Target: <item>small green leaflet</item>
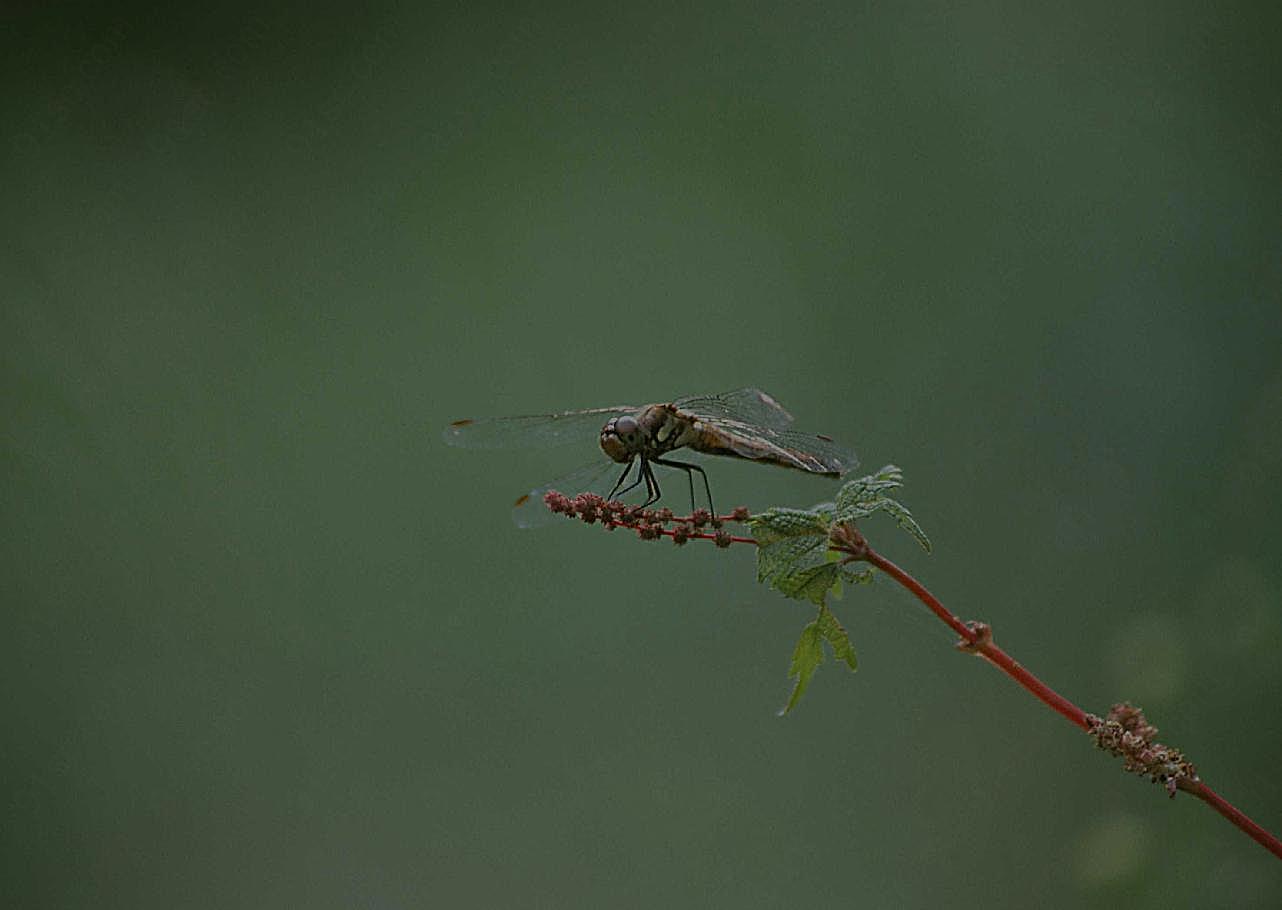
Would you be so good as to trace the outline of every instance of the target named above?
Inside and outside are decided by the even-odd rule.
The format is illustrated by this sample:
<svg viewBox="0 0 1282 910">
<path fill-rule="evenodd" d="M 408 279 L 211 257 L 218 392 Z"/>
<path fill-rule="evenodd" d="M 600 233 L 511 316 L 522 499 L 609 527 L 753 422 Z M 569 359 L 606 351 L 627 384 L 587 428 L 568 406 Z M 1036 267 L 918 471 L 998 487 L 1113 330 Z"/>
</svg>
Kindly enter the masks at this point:
<svg viewBox="0 0 1282 910">
<path fill-rule="evenodd" d="M 842 487 L 837 496 L 834 518 L 835 522 L 853 522 L 867 517 L 878 511 L 885 511 L 929 553 L 932 548 L 928 538 L 906 507 L 897 501 L 884 495 L 885 491 L 902 486 L 902 472 L 897 466 L 887 465 L 876 474 L 850 481 Z"/>
<path fill-rule="evenodd" d="M 856 655 L 846 631 L 827 607 L 821 605 L 815 619 L 804 628 L 793 653 L 788 676 L 796 680 L 787 704 L 779 711 L 780 715 L 788 713 L 797 705 L 808 686 L 812 677 L 824 659 L 823 643 L 826 641 L 832 650 L 834 658 L 845 663 L 852 672 L 857 668 Z"/>
</svg>

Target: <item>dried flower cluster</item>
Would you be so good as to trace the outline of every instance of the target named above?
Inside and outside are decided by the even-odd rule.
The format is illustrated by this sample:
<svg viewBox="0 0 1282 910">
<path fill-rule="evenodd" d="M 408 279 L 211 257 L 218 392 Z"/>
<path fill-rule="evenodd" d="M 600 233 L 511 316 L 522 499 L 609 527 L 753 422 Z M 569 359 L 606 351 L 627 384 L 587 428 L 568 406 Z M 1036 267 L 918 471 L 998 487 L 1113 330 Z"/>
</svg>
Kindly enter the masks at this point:
<svg viewBox="0 0 1282 910">
<path fill-rule="evenodd" d="M 749 518 L 748 509 L 741 507 L 724 516 L 715 516 L 705 509 L 696 509 L 688 516 L 677 516 L 667 507 L 654 509 L 642 508 L 627 505 L 617 500 L 608 501 L 596 494 L 582 493 L 571 498 L 557 491 L 550 491 L 544 495 L 544 503 L 551 511 L 592 524 L 600 524 L 608 530 L 620 527 L 634 529 L 642 540 L 656 540 L 663 536 L 670 537 L 676 545 L 681 545 L 692 539 L 711 539 L 718 547 L 725 548 L 734 543 L 756 543 L 752 538 L 732 536 L 723 528 L 724 522 L 743 522 Z"/>
<path fill-rule="evenodd" d="M 1088 713 L 1089 733 L 1101 749 L 1124 758 L 1124 770 L 1149 777 L 1150 781 L 1163 783 L 1172 798 L 1181 782 L 1197 780 L 1196 768 L 1178 750 L 1154 741 L 1158 730 L 1145 719 L 1142 710 L 1125 702 L 1112 707 L 1106 720 Z"/>
</svg>

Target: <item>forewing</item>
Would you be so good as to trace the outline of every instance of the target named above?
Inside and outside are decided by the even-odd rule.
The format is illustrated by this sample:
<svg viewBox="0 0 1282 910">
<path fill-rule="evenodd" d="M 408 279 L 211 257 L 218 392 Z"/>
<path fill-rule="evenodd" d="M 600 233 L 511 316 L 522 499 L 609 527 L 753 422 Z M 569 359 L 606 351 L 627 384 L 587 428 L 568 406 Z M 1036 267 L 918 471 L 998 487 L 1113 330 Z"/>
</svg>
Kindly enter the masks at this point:
<svg viewBox="0 0 1282 910">
<path fill-rule="evenodd" d="M 621 466 L 603 457 L 584 465 L 573 471 L 532 490 L 518 499 L 513 508 L 513 520 L 518 527 L 525 529 L 544 526 L 561 517 L 547 508 L 543 501 L 544 495 L 553 489 L 570 497 L 587 492 L 596 493 L 603 496 L 610 491 L 621 471 Z"/>
<path fill-rule="evenodd" d="M 781 429 L 786 428 L 793 420 L 792 416 L 770 395 L 756 388 L 743 388 L 734 391 L 712 395 L 685 397 L 672 402 L 678 409 L 691 415 L 715 421 L 734 421 L 739 423 Z"/>
<path fill-rule="evenodd" d="M 471 448 L 497 448 L 535 446 L 549 446 L 594 440 L 603 425 L 610 417 L 639 410 L 630 406 L 617 406 L 537 415 L 491 418 L 464 419 L 449 424 L 443 432 L 443 437 L 448 445 Z"/>
</svg>

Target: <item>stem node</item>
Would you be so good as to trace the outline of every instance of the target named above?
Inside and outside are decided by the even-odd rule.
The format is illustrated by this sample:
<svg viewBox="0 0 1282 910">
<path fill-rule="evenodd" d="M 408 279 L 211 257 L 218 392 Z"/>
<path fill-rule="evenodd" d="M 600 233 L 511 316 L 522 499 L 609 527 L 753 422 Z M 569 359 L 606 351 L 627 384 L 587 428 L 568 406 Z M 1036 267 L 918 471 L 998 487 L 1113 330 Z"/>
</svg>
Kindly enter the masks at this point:
<svg viewBox="0 0 1282 910">
<path fill-rule="evenodd" d="M 965 623 L 966 628 L 973 633 L 973 637 L 963 637 L 954 645 L 959 651 L 981 657 L 984 651 L 993 644 L 993 635 L 991 626 L 985 622 L 972 620 Z"/>
</svg>

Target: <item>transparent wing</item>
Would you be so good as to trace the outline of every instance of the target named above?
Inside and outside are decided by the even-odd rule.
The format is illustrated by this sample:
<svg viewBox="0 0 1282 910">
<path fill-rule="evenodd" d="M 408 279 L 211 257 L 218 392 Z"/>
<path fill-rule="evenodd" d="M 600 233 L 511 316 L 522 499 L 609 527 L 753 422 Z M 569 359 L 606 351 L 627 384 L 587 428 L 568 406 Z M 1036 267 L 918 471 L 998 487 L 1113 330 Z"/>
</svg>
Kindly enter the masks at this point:
<svg viewBox="0 0 1282 910">
<path fill-rule="evenodd" d="M 721 394 L 685 397 L 672 402 L 677 408 L 689 414 L 714 421 L 731 420 L 746 424 L 782 429 L 792 423 L 793 417 L 769 394 L 754 388 L 744 388 Z"/>
<path fill-rule="evenodd" d="M 458 420 L 448 425 L 442 434 L 446 443 L 453 446 L 473 448 L 497 448 L 531 446 L 548 446 L 594 440 L 604 423 L 612 416 L 637 411 L 637 407 L 617 406 L 538 415 Z"/>
<path fill-rule="evenodd" d="M 610 491 L 622 470 L 620 465 L 607 459 L 603 456 L 526 493 L 517 500 L 513 508 L 513 520 L 517 526 L 524 529 L 544 526 L 563 517 L 550 511 L 543 502 L 544 495 L 552 489 L 571 497 L 581 493 L 589 492 L 604 496 Z"/>
</svg>

